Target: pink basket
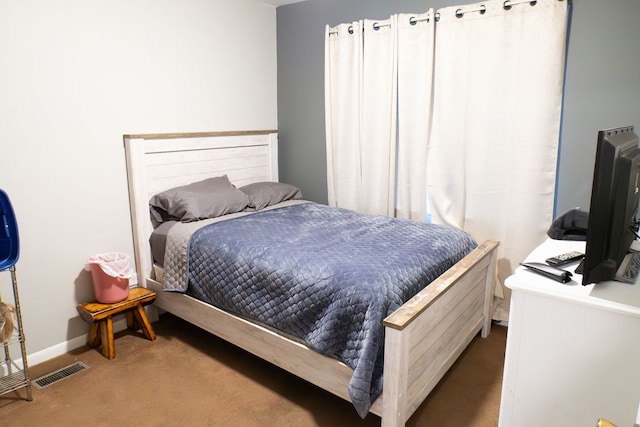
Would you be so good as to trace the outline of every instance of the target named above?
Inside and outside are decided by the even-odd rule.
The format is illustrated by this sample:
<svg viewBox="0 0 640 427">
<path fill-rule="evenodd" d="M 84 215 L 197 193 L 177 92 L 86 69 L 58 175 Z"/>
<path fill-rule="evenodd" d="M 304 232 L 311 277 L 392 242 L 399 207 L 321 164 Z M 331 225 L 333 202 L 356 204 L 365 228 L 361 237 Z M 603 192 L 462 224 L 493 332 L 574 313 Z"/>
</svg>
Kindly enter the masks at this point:
<svg viewBox="0 0 640 427">
<path fill-rule="evenodd" d="M 95 294 L 97 301 L 103 303 L 113 303 L 125 300 L 129 295 L 129 279 L 127 278 L 112 277 L 105 273 L 99 264 L 92 263 L 90 266 Z"/>
</svg>

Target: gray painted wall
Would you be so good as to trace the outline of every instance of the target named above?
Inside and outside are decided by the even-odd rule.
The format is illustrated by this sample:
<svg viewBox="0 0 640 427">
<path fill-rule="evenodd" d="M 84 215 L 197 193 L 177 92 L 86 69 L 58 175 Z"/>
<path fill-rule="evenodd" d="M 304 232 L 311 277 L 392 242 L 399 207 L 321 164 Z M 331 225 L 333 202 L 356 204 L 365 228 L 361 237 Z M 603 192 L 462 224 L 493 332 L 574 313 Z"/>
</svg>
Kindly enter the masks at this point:
<svg viewBox="0 0 640 427">
<path fill-rule="evenodd" d="M 567 57 L 564 108 L 559 157 L 556 212 L 561 213 L 574 206 L 588 208 L 595 151 L 596 134 L 599 129 L 635 124 L 640 134 L 640 13 L 640 0 L 617 0 L 606 2 L 599 0 L 574 0 Z M 438 8 L 472 2 L 445 0 L 309 0 L 277 8 L 278 90 L 278 116 L 280 135 L 280 179 L 300 186 L 306 198 L 323 203 L 327 202 L 324 118 L 324 27 L 364 18 L 384 19 L 394 13 L 425 12 L 429 7 Z"/>
<path fill-rule="evenodd" d="M 598 129 L 632 125 L 636 126 L 636 132 L 640 134 L 640 26 L 638 20 L 640 16 L 640 2 L 636 0 L 617 0 L 604 2 L 599 0 L 576 0 L 574 4 L 566 69 L 565 91 L 556 210 L 559 214 L 574 206 L 588 207 L 591 188 L 596 137 Z"/>
</svg>

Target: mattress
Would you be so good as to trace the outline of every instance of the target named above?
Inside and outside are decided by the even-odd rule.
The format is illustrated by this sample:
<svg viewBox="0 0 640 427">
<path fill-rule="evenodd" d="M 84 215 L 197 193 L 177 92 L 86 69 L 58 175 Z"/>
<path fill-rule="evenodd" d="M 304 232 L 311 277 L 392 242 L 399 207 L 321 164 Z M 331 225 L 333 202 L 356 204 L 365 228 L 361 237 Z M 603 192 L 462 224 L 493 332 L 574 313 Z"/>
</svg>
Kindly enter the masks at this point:
<svg viewBox="0 0 640 427">
<path fill-rule="evenodd" d="M 161 268 L 164 266 L 164 260 L 166 244 L 167 237 L 170 230 L 174 225 L 178 223 L 177 221 L 168 221 L 161 224 L 156 228 L 155 228 L 150 237 L 149 241 L 151 248 L 153 261 L 154 265 L 156 265 Z"/>
</svg>

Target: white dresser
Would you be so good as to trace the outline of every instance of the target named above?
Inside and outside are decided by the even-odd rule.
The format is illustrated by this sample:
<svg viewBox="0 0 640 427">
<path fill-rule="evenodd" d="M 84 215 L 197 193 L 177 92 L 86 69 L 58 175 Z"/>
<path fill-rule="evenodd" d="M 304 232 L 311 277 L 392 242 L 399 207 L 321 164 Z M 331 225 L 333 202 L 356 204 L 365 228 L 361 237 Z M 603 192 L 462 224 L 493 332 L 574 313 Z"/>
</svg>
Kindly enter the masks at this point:
<svg viewBox="0 0 640 427">
<path fill-rule="evenodd" d="M 500 427 L 553 426 L 595 426 L 598 418 L 604 418 L 621 427 L 634 425 L 640 399 L 640 282 L 634 285 L 616 282 L 608 282 L 582 287 L 580 275 L 574 275 L 572 283 L 563 284 L 519 267 L 504 283 L 512 290 L 499 423 Z M 543 263 L 546 258 L 573 250 L 584 252 L 585 242 L 558 241 L 549 239 L 533 251 L 525 261 Z M 565 268 L 572 272 L 578 264 L 574 263 Z"/>
</svg>

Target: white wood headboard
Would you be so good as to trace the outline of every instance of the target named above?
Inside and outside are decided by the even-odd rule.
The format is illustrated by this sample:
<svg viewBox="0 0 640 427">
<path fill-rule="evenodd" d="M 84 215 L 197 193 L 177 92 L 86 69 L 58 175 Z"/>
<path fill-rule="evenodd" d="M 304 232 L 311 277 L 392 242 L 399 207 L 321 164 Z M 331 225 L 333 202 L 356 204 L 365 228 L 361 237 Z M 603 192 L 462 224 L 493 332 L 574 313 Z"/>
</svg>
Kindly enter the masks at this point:
<svg viewBox="0 0 640 427">
<path fill-rule="evenodd" d="M 177 186 L 184 185 L 211 177 L 227 174 L 231 182 L 239 187 L 253 182 L 266 181 L 278 181 L 277 138 L 277 131 L 273 130 L 253 131 L 150 134 L 123 135 L 125 149 L 133 238 L 138 282 L 142 286 L 146 286 L 146 280 L 152 276 L 152 259 L 149 241 L 153 228 L 151 223 L 148 203 L 151 197 L 157 193 Z"/>
</svg>

